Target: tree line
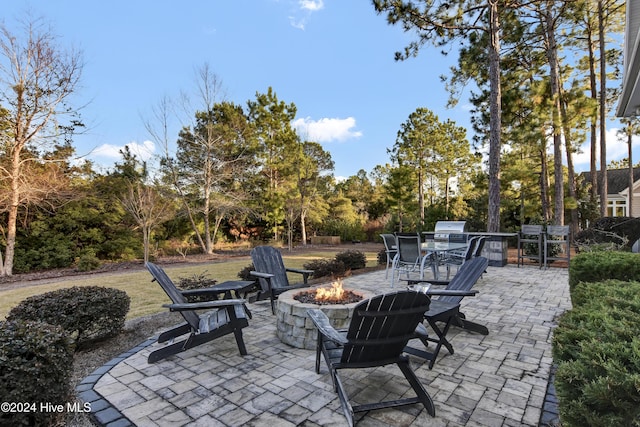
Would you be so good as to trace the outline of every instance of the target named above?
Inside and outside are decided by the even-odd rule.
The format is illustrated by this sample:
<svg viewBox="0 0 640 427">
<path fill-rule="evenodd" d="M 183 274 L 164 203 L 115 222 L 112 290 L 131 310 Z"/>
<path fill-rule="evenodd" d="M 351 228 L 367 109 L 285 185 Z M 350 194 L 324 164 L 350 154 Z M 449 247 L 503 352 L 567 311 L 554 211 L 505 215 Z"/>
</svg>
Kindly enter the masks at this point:
<svg viewBox="0 0 640 427">
<path fill-rule="evenodd" d="M 420 106 L 400 125 L 395 141 L 390 141 L 387 163 L 339 181 L 333 176 L 332 154 L 291 127 L 296 115 L 296 104 L 280 100 L 272 87 L 241 105 L 224 99 L 221 81 L 206 63 L 196 72 L 197 93 L 186 103 L 161 98 L 143 124 L 163 152 L 155 159 L 145 162 L 125 147 L 111 171 L 97 172 L 93 163 L 74 161 L 73 135 L 84 127 L 77 110 L 69 104 L 82 74 L 82 55 L 64 48 L 41 19 L 27 20 L 18 32 L 4 25 L 0 28 L 0 188 L 0 249 L 3 253 L 0 274 L 69 266 L 93 260 L 147 259 L 158 253 L 213 252 L 219 244 L 261 239 L 303 245 L 311 235 L 339 235 L 345 240 L 375 240 L 381 231 L 430 230 L 439 219 L 466 219 L 473 230 L 515 230 L 521 223 L 533 221 L 563 223 L 598 216 L 595 187 L 606 188 L 606 182 L 581 186 L 570 161 L 585 140 L 597 147 L 597 130 L 602 134 L 615 91 L 606 87 L 606 79 L 616 79 L 620 62 L 619 41 L 624 5 L 622 1 L 532 1 L 525 3 L 462 1 L 373 1 L 374 9 L 418 35 L 418 39 L 396 57 L 403 60 L 415 55 L 426 42 L 443 46 L 457 40 L 460 47 L 459 63 L 444 79 L 455 101 L 461 87 L 473 83 L 471 116 L 476 137 L 469 143 L 466 130 Z M 183 116 L 178 134 L 169 134 L 169 121 Z M 479 152 L 484 145 L 490 146 L 486 161 Z"/>
</svg>

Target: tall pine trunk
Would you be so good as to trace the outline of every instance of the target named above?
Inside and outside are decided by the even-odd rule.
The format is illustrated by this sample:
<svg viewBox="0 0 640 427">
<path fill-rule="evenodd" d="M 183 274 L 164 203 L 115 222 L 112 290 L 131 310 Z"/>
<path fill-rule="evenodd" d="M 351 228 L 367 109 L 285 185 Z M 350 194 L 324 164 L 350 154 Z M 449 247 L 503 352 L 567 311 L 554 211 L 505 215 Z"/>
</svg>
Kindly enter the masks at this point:
<svg viewBox="0 0 640 427">
<path fill-rule="evenodd" d="M 606 55 L 604 35 L 605 34 L 604 23 L 604 15 L 603 0 L 598 0 L 598 22 L 599 40 L 600 62 L 600 98 L 599 102 L 600 140 L 600 178 L 599 182 L 600 202 L 600 213 L 602 217 L 606 217 L 608 204 L 608 191 L 606 141 Z"/>
<path fill-rule="evenodd" d="M 487 232 L 500 232 L 500 166 L 501 144 L 501 98 L 500 69 L 500 32 L 498 8 L 498 4 L 497 0 L 489 0 L 490 42 L 488 48 L 490 83 L 490 143 L 489 166 L 488 211 L 488 217 Z"/>
<path fill-rule="evenodd" d="M 547 156 L 546 151 L 547 149 L 545 139 L 543 139 L 543 145 L 540 151 L 541 166 L 540 177 L 540 188 L 541 198 L 542 218 L 545 223 L 549 222 L 551 218 L 551 209 L 549 199 L 549 176 Z M 544 138 L 545 133 L 543 130 L 542 134 Z"/>
<path fill-rule="evenodd" d="M 555 36 L 555 21 L 552 15 L 552 8 L 548 7 L 545 12 L 544 23 L 546 31 L 547 51 L 547 58 L 549 65 L 551 93 L 551 98 L 553 103 L 552 120 L 554 151 L 554 225 L 564 225 L 564 181 L 562 159 L 562 149 L 561 102 L 560 83 L 557 44 Z"/>
<path fill-rule="evenodd" d="M 594 203 L 598 196 L 597 152 L 597 133 L 598 111 L 596 107 L 591 115 L 590 126 L 590 175 L 591 189 L 590 193 L 591 201 Z M 592 39 L 593 35 L 591 25 L 587 24 L 587 39 L 589 70 L 589 75 L 590 95 L 594 102 L 594 105 L 597 105 L 597 82 L 594 46 Z"/>
</svg>

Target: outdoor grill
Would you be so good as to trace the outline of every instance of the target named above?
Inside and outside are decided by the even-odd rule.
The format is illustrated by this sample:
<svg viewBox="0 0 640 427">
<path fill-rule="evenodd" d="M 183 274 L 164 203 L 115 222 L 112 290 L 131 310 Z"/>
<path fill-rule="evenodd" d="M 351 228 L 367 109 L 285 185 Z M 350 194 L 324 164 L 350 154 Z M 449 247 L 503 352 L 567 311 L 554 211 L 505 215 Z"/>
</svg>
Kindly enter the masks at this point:
<svg viewBox="0 0 640 427">
<path fill-rule="evenodd" d="M 435 226 L 434 233 L 434 241 L 439 242 L 449 242 L 464 243 L 467 241 L 466 228 L 466 221 L 438 221 Z"/>
</svg>

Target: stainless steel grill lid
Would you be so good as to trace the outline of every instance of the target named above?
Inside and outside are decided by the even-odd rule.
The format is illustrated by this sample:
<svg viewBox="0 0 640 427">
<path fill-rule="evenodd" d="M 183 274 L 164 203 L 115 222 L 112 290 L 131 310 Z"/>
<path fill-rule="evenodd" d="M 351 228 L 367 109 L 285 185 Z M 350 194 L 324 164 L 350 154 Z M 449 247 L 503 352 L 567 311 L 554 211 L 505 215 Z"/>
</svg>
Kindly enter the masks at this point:
<svg viewBox="0 0 640 427">
<path fill-rule="evenodd" d="M 466 221 L 437 221 L 435 226 L 434 233 L 434 241 L 446 241 L 444 242 L 455 241 L 466 242 Z"/>
</svg>

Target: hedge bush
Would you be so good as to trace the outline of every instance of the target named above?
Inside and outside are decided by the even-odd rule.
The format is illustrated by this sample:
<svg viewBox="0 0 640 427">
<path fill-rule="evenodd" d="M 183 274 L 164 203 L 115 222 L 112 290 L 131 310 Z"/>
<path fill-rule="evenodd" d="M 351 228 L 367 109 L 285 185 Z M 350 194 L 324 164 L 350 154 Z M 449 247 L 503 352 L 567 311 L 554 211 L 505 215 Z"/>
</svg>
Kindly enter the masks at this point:
<svg viewBox="0 0 640 427">
<path fill-rule="evenodd" d="M 317 259 L 304 264 L 303 268 L 315 271 L 313 272 L 313 278 L 325 277 L 329 276 L 336 277 L 343 277 L 346 273 L 348 269 L 342 261 L 338 261 L 335 259 L 327 260 L 329 259 Z"/>
<path fill-rule="evenodd" d="M 101 265 L 100 261 L 96 255 L 95 250 L 89 249 L 80 256 L 77 261 L 77 271 L 90 271 L 98 269 Z"/>
<path fill-rule="evenodd" d="M 130 299 L 125 292 L 117 289 L 95 286 L 65 288 L 26 298 L 9 312 L 6 320 L 37 320 L 53 325 L 61 326 L 79 349 L 91 343 L 116 335 L 122 330 L 130 304 Z"/>
<path fill-rule="evenodd" d="M 73 359 L 73 351 L 66 333 L 61 327 L 40 322 L 16 320 L 12 321 L 0 322 L 0 401 L 27 404 L 28 411 L 0 411 L 0 426 L 34 426 L 61 425 L 63 414 L 40 412 L 40 404 L 52 403 L 66 405 L 71 396 L 70 378 Z"/>
<path fill-rule="evenodd" d="M 207 271 L 201 273 L 197 273 L 187 277 L 182 277 L 178 279 L 177 287 L 181 290 L 185 290 L 202 289 L 214 286 L 218 281 L 209 277 Z M 191 303 L 200 302 L 205 302 L 214 299 L 212 295 L 205 296 L 186 296 L 186 300 Z"/>
<path fill-rule="evenodd" d="M 252 262 L 251 264 L 243 268 L 238 272 L 237 276 L 242 280 L 250 281 L 251 280 L 256 280 L 256 278 L 250 274 L 251 271 L 255 271 L 255 267 Z"/>
<path fill-rule="evenodd" d="M 569 286 L 572 293 L 572 303 L 573 301 L 573 290 L 578 283 L 583 282 L 598 282 L 610 279 L 616 279 L 624 281 L 640 281 L 640 254 L 616 251 L 609 252 L 593 252 L 581 253 L 572 258 L 569 269 Z"/>
<path fill-rule="evenodd" d="M 356 250 L 347 250 L 336 254 L 334 259 L 339 262 L 342 262 L 345 266 L 347 270 L 354 270 L 361 269 L 366 267 L 366 256 L 363 252 Z"/>
<path fill-rule="evenodd" d="M 560 416 L 564 426 L 607 426 L 638 425 L 640 421 L 640 338 L 637 333 L 640 323 L 640 283 L 611 280 L 597 283 L 580 283 L 574 290 L 575 307 L 561 316 L 553 338 L 553 356 L 558 365 L 555 382 L 559 402 Z"/>
<path fill-rule="evenodd" d="M 377 264 L 380 265 L 386 265 L 387 263 L 387 253 L 386 249 L 381 249 L 377 254 Z M 391 261 L 390 259 L 389 262 Z"/>
</svg>

